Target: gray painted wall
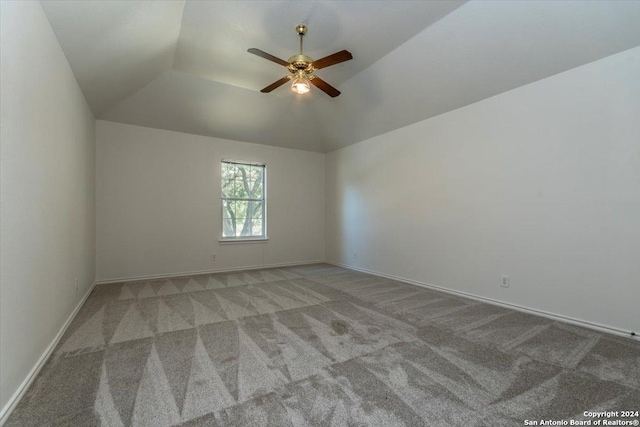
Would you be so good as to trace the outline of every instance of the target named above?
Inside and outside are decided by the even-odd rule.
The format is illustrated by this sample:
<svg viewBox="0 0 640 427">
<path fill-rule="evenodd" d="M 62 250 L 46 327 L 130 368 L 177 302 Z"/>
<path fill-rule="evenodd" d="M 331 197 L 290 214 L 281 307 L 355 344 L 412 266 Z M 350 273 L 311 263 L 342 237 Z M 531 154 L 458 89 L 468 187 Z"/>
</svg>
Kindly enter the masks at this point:
<svg viewBox="0 0 640 427">
<path fill-rule="evenodd" d="M 327 155 L 326 188 L 327 259 L 353 266 L 630 331 L 640 331 L 640 101 L 640 47 L 568 71 L 442 115 L 378 136 Z M 509 289 L 500 287 L 500 275 L 510 275 Z"/>
<path fill-rule="evenodd" d="M 324 260 L 324 154 L 253 144 L 102 121 L 97 121 L 97 279 L 101 280 L 235 268 Z M 255 243 L 221 244 L 220 163 L 222 159 L 265 163 L 267 174 L 267 202 L 268 242 Z M 212 262 L 211 253 L 216 253 L 216 260 Z"/>
<path fill-rule="evenodd" d="M 4 407 L 47 349 L 79 302 L 95 280 L 95 121 L 39 2 L 2 2 L 1 99 L 1 199 L 0 332 L 0 407 Z"/>
</svg>

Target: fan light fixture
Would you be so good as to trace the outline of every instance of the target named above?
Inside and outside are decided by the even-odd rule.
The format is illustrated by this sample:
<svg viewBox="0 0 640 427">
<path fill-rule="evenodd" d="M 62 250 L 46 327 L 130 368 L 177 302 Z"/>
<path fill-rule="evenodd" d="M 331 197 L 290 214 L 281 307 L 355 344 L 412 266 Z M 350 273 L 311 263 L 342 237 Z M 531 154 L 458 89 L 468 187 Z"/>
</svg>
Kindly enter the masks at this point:
<svg viewBox="0 0 640 427">
<path fill-rule="evenodd" d="M 292 80 L 291 89 L 293 93 L 300 94 L 305 94 L 310 92 L 312 84 L 331 97 L 337 97 L 341 92 L 314 74 L 314 71 L 334 65 L 349 60 L 353 58 L 351 53 L 345 50 L 341 51 L 315 61 L 303 53 L 303 38 L 308 29 L 305 25 L 300 24 L 295 27 L 296 32 L 300 38 L 300 53 L 292 56 L 286 61 L 265 52 L 256 48 L 249 48 L 248 52 L 278 64 L 287 68 L 291 75 L 287 75 L 261 90 L 262 93 L 268 93 Z"/>
<path fill-rule="evenodd" d="M 299 72 L 294 79 L 291 86 L 292 91 L 297 94 L 304 94 L 310 92 L 310 84 L 309 80 L 303 72 Z"/>
</svg>

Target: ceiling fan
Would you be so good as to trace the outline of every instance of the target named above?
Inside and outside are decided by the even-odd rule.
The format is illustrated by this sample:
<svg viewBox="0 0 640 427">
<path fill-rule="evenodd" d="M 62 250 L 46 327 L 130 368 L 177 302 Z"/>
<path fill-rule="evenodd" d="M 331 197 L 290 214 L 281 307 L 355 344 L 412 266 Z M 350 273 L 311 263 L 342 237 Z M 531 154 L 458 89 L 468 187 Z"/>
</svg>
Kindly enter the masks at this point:
<svg viewBox="0 0 640 427">
<path fill-rule="evenodd" d="M 293 78 L 291 88 L 294 93 L 303 94 L 310 91 L 310 83 L 314 85 L 327 94 L 332 97 L 337 97 L 341 92 L 318 77 L 313 74 L 313 71 L 350 60 L 354 57 L 346 49 L 315 61 L 311 58 L 303 54 L 303 38 L 308 29 L 306 25 L 300 24 L 295 27 L 296 32 L 300 37 L 300 54 L 291 56 L 287 62 L 256 48 L 251 48 L 247 51 L 256 55 L 286 67 L 292 75 L 284 77 L 261 90 L 262 93 L 268 93 L 279 87 Z"/>
</svg>

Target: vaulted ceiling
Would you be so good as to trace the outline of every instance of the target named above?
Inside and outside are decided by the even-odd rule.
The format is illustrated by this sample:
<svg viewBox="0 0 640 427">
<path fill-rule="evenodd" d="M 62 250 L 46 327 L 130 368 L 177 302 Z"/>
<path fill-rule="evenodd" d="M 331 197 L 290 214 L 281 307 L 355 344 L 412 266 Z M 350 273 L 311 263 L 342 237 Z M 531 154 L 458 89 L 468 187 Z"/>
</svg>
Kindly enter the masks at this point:
<svg viewBox="0 0 640 427">
<path fill-rule="evenodd" d="M 169 130 L 313 151 L 327 152 L 463 106 L 598 59 L 640 45 L 640 1 L 312 1 L 42 1 L 41 2 L 78 81 L 96 118 Z M 298 39 L 293 27 L 300 22 L 309 26 L 304 53 L 317 59 L 343 49 L 349 50 L 355 59 L 315 72 L 343 93 L 333 99 L 313 87 L 310 94 L 294 95 L 286 85 L 266 95 L 259 90 L 288 73 L 285 68 L 248 53 L 247 48 L 256 47 L 286 60 L 298 51 Z"/>
</svg>

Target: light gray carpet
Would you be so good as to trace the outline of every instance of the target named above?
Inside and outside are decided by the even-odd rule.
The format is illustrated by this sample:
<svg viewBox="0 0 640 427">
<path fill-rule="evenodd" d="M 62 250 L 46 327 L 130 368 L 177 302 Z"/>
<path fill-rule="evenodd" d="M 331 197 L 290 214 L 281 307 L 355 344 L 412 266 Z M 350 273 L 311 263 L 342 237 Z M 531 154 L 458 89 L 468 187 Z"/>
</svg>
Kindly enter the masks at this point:
<svg viewBox="0 0 640 427">
<path fill-rule="evenodd" d="M 640 410 L 640 343 L 633 341 L 353 271 L 323 264 L 97 286 L 64 336 L 54 354 L 9 419 L 7 426 L 71 425 L 76 426 L 227 426 L 231 425 L 316 426 L 370 425 L 381 426 L 523 426 L 525 419 L 539 420 L 584 419 L 584 411 Z"/>
</svg>

